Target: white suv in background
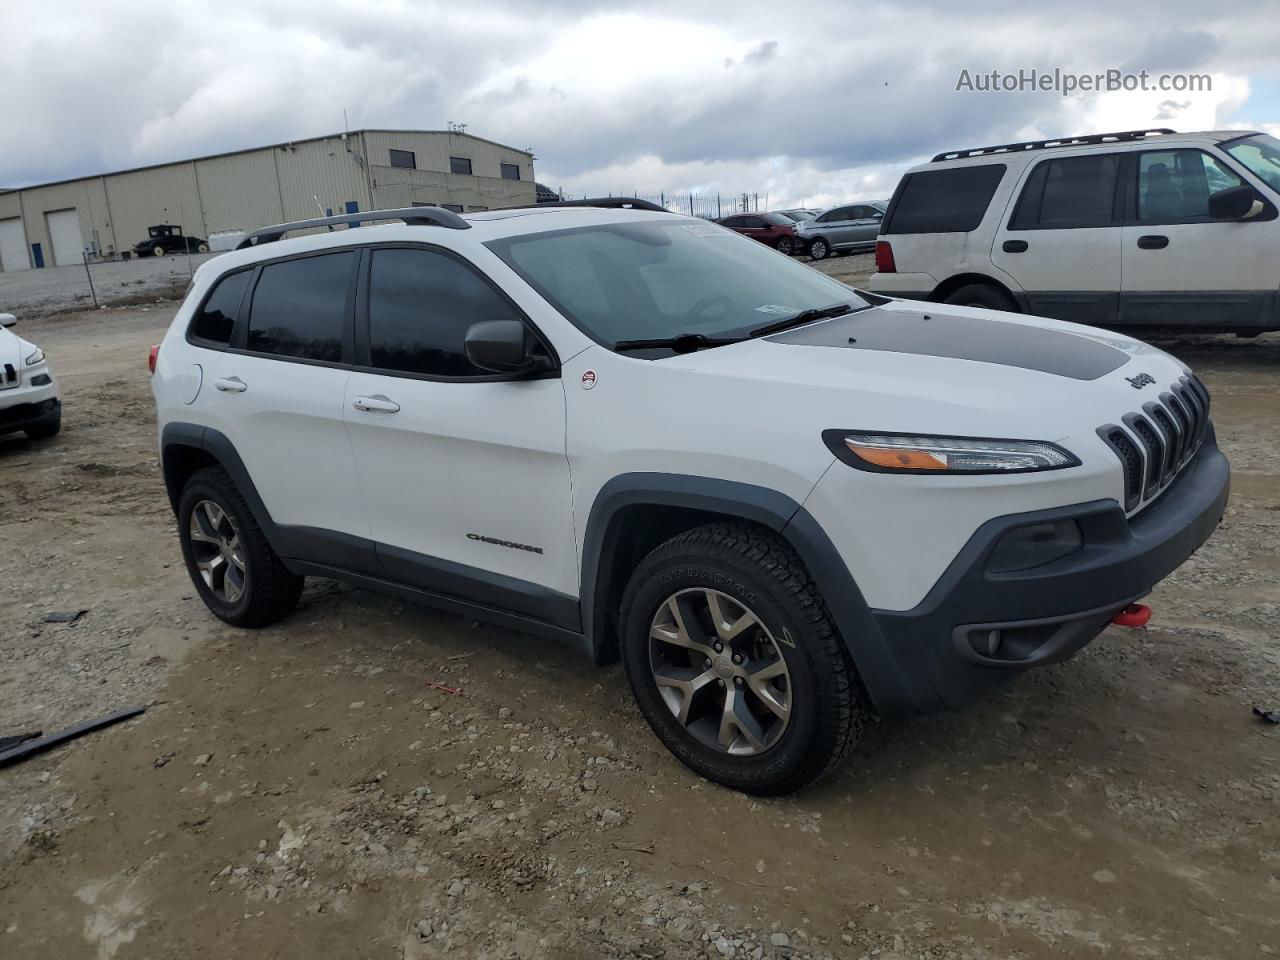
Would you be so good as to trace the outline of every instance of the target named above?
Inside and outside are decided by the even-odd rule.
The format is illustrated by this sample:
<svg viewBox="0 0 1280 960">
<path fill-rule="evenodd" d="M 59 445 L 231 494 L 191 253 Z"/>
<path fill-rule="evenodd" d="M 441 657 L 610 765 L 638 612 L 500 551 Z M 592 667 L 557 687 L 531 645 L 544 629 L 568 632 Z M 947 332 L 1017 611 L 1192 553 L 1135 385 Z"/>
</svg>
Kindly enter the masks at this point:
<svg viewBox="0 0 1280 960">
<path fill-rule="evenodd" d="M 297 604 L 305 576 L 331 577 L 572 643 L 599 664 L 620 658 L 642 715 L 679 759 L 708 778 L 755 794 L 793 791 L 833 768 L 856 741 L 871 710 L 890 718 L 969 703 L 1027 668 L 1068 658 L 1198 548 L 1220 522 L 1228 494 L 1228 464 L 1216 446 L 1206 390 L 1180 361 L 1136 340 L 1048 320 L 895 301 L 860 292 L 728 229 L 617 198 L 468 214 L 432 208 L 374 212 L 267 228 L 200 268 L 153 361 L 163 471 L 185 561 L 199 595 L 217 617 L 245 627 L 274 623 Z M 281 239 L 294 230 L 392 218 L 405 221 Z"/>
<path fill-rule="evenodd" d="M 10 331 L 17 321 L 13 314 L 0 313 L 0 435 L 23 431 L 31 439 L 42 439 L 57 435 L 61 425 L 61 405 L 57 383 L 49 367 L 43 350 Z"/>
<path fill-rule="evenodd" d="M 1132 331 L 1157 328 L 1252 335 L 1280 328 L 1280 141 L 1263 133 L 1236 131 L 1183 133 L 1160 129 L 1001 145 L 945 153 L 909 171 L 900 182 L 883 221 L 871 289 L 887 295 L 1019 311 Z"/>
</svg>

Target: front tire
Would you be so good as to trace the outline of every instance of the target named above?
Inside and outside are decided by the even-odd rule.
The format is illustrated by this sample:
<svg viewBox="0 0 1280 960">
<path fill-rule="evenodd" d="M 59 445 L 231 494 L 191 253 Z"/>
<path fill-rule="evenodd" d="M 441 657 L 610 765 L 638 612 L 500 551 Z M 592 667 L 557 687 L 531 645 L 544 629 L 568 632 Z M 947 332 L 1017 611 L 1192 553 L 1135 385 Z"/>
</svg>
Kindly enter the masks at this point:
<svg viewBox="0 0 1280 960">
<path fill-rule="evenodd" d="M 154 257 L 161 257 L 165 255 L 165 248 L 161 245 L 155 245 L 151 251 Z"/>
<path fill-rule="evenodd" d="M 638 565 L 624 594 L 620 621 L 623 667 L 639 709 L 658 737 L 681 762 L 702 776 L 729 787 L 757 795 L 778 795 L 801 789 L 836 768 L 860 738 L 868 711 L 864 694 L 821 597 L 798 557 L 783 543 L 746 525 L 712 524 L 680 534 L 654 550 Z"/>
<path fill-rule="evenodd" d="M 201 254 L 208 253 L 210 249 L 208 243 L 202 242 L 196 245 L 196 252 Z"/>
<path fill-rule="evenodd" d="M 244 499 L 225 470 L 220 467 L 207 467 L 195 472 L 184 487 L 178 506 L 179 537 L 184 560 L 195 588 L 211 612 L 228 623 L 243 627 L 262 627 L 278 621 L 296 607 L 305 579 L 290 572 L 273 552 Z"/>
<path fill-rule="evenodd" d="M 814 239 L 810 242 L 809 251 L 810 257 L 815 260 L 821 260 L 825 259 L 830 255 L 831 251 L 829 243 L 823 238 L 819 237 Z"/>
<path fill-rule="evenodd" d="M 59 411 L 54 417 L 26 428 L 24 432 L 29 440 L 38 440 L 52 438 L 60 432 L 61 422 L 61 415 Z"/>
</svg>

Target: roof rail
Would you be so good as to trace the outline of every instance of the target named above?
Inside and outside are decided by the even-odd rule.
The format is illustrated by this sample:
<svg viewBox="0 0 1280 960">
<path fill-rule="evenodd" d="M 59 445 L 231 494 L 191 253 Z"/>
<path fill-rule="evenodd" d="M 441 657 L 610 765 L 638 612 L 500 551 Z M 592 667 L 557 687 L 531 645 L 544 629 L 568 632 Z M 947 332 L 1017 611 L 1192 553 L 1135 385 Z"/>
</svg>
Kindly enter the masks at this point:
<svg viewBox="0 0 1280 960">
<path fill-rule="evenodd" d="M 1152 134 L 1168 135 L 1175 134 L 1174 130 L 1167 128 L 1146 129 L 1035 141 L 1029 141 L 944 152 L 933 157 L 932 162 L 1001 153 L 1110 142 L 1123 142 L 1141 140 Z"/>
<path fill-rule="evenodd" d="M 265 227 L 251 232 L 243 238 L 235 249 L 240 249 L 280 240 L 286 233 L 306 229 L 383 220 L 401 220 L 408 225 L 445 227 L 451 229 L 470 229 L 471 225 L 453 212 L 439 207 L 422 206 L 405 208 L 348 213 L 340 215 L 292 222 Z"/>
<path fill-rule="evenodd" d="M 650 201 L 637 198 L 619 197 L 603 197 L 601 198 L 588 198 L 577 200 L 566 200 L 545 202 L 514 207 L 505 207 L 500 209 L 521 209 L 575 207 L 590 207 L 612 209 L 631 209 L 658 212 L 671 212 L 664 207 Z"/>
</svg>

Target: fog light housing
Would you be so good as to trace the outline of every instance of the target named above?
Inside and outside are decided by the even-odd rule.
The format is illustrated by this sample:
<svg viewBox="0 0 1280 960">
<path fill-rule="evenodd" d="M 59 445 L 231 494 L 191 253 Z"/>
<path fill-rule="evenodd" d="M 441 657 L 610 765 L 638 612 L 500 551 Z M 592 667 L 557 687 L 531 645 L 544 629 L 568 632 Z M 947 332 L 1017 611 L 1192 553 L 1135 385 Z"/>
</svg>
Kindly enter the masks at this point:
<svg viewBox="0 0 1280 960">
<path fill-rule="evenodd" d="M 1081 530 L 1076 520 L 1061 520 L 1018 527 L 1004 534 L 991 552 L 987 562 L 987 570 L 992 573 L 1010 573 L 1032 569 L 1054 562 L 1074 553 L 1083 547 L 1083 538 Z"/>
<path fill-rule="evenodd" d="M 50 375 L 46 374 L 39 374 L 31 378 L 30 384 L 35 387 L 48 385 L 51 381 Z"/>
</svg>

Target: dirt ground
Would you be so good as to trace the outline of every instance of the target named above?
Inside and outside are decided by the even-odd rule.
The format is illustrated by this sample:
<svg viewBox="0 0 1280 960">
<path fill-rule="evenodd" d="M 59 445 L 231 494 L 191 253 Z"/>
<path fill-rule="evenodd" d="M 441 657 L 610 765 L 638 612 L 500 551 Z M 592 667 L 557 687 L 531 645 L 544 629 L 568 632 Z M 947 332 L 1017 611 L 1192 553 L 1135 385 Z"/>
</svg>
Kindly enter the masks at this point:
<svg viewBox="0 0 1280 960">
<path fill-rule="evenodd" d="M 582 958 L 642 957 L 1115 958 L 1248 958 L 1280 952 L 1280 729 L 1250 715 L 1255 703 L 1280 707 L 1280 447 L 1280 337 L 1175 341 L 1167 346 L 1198 369 L 1212 392 L 1219 436 L 1235 467 L 1232 507 L 1209 544 L 1153 594 L 1151 627 L 1109 630 L 1073 661 L 1032 673 L 975 709 L 878 728 L 837 778 L 792 798 L 762 801 L 721 790 L 685 771 L 659 746 L 631 704 L 619 668 L 594 669 L 553 644 L 322 581 L 310 581 L 300 609 L 277 627 L 249 633 L 224 626 L 202 608 L 183 569 L 159 474 L 145 360 L 175 305 L 146 311 L 118 309 L 23 322 L 19 332 L 44 346 L 65 389 L 64 433 L 50 441 L 0 440 L 0 616 L 7 625 L 0 683 L 0 735 L 31 727 L 52 731 L 133 703 L 147 704 L 147 714 L 0 772 L 0 958 Z M 44 623 L 49 610 L 87 610 L 72 624 Z M 843 258 L 823 267 L 852 275 L 868 258 Z"/>
</svg>

